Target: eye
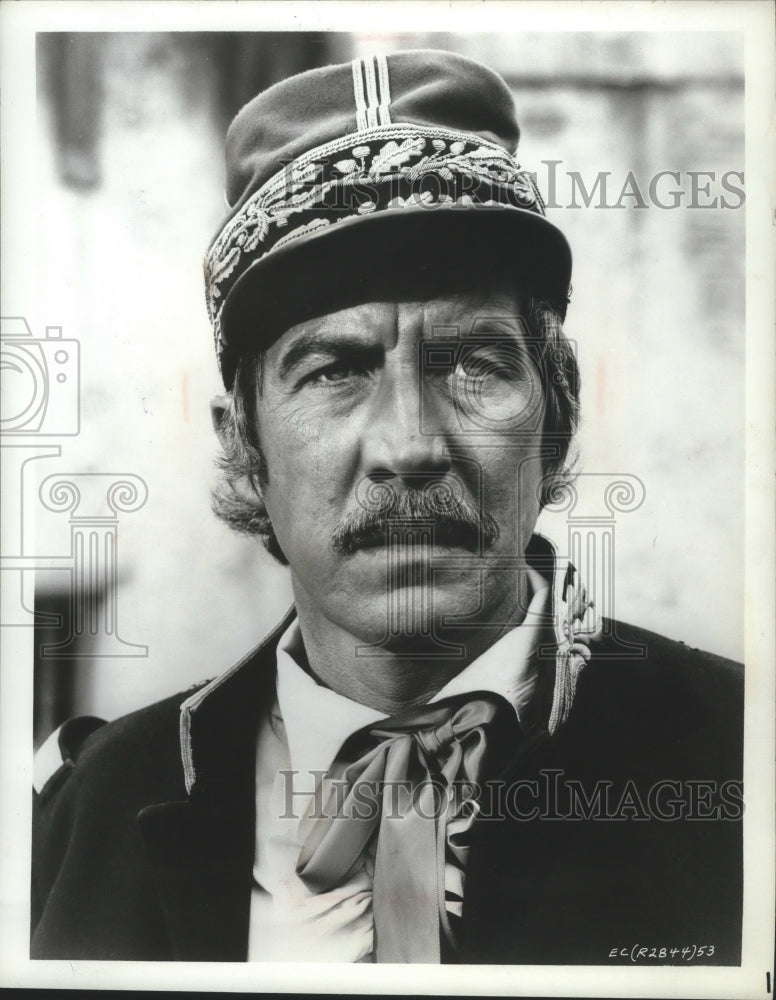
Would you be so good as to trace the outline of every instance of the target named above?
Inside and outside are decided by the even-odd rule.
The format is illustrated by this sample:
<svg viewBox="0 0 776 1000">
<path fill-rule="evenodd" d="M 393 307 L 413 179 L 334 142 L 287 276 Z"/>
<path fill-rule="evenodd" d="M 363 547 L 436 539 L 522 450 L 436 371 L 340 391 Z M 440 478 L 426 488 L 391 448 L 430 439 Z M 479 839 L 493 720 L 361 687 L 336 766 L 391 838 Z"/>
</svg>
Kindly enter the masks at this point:
<svg viewBox="0 0 776 1000">
<path fill-rule="evenodd" d="M 511 343 L 503 343 L 471 348 L 463 352 L 456 367 L 456 375 L 471 380 L 483 381 L 490 378 L 495 378 L 512 382 L 524 380 L 526 376 L 526 361 L 518 345 Z"/>
<path fill-rule="evenodd" d="M 449 394 L 462 425 L 474 431 L 502 432 L 530 426 L 526 423 L 535 414 L 539 413 L 543 398 L 540 374 L 522 345 L 508 341 L 503 342 L 471 344 L 457 356 L 448 385 Z"/>
<path fill-rule="evenodd" d="M 364 368 L 352 363 L 339 362 L 318 370 L 310 375 L 305 381 L 316 387 L 329 387 L 352 381 L 367 374 Z"/>
</svg>

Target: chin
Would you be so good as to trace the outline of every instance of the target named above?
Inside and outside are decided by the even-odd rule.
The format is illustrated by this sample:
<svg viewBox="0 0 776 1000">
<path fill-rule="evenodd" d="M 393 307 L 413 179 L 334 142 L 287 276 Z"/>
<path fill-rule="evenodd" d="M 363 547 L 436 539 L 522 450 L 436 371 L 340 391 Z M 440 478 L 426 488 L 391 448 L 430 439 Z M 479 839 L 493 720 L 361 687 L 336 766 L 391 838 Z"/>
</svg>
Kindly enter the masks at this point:
<svg viewBox="0 0 776 1000">
<path fill-rule="evenodd" d="M 384 576 L 376 587 L 373 580 L 352 591 L 352 600 L 342 607 L 343 614 L 337 616 L 339 623 L 368 644 L 379 644 L 388 651 L 421 654 L 425 649 L 446 648 L 451 643 L 458 645 L 461 637 L 467 630 L 446 622 L 478 616 L 481 611 L 481 591 L 477 574 L 470 574 L 466 580 L 461 579 L 447 586 L 411 583 L 388 587 Z"/>
</svg>

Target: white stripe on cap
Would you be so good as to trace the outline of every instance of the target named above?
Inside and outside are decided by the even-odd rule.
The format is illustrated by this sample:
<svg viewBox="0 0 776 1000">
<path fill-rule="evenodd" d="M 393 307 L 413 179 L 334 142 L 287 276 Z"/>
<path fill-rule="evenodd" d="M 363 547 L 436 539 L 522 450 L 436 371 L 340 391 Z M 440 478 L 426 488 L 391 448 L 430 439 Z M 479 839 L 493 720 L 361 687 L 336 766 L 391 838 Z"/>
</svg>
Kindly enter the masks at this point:
<svg viewBox="0 0 776 1000">
<path fill-rule="evenodd" d="M 357 131 L 392 123 L 388 108 L 391 100 L 387 60 L 385 54 L 352 61 L 352 70 L 356 111 Z"/>
<path fill-rule="evenodd" d="M 367 119 L 367 105 L 364 93 L 364 86 L 362 73 L 363 59 L 354 59 L 352 63 L 352 68 L 354 91 L 356 110 L 357 132 L 368 128 Z"/>
<path fill-rule="evenodd" d="M 387 59 L 383 53 L 375 57 L 378 74 L 380 98 L 378 108 L 380 123 L 382 125 L 386 125 L 391 123 L 389 108 L 391 100 Z"/>
<path fill-rule="evenodd" d="M 364 66 L 368 104 L 367 111 L 367 119 L 368 127 L 374 127 L 378 125 L 378 110 L 379 102 L 377 90 L 377 81 L 374 60 L 373 58 L 364 59 Z"/>
</svg>

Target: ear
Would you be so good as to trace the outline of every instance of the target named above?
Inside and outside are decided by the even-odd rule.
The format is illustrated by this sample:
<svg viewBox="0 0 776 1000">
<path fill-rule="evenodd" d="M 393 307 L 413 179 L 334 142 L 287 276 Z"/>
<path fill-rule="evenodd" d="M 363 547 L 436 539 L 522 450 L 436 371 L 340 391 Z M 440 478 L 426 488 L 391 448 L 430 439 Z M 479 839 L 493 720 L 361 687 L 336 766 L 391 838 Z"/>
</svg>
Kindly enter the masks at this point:
<svg viewBox="0 0 776 1000">
<path fill-rule="evenodd" d="M 211 414 L 211 418 L 214 430 L 222 444 L 224 443 L 224 421 L 225 415 L 231 404 L 231 393 L 214 396 L 210 403 Z"/>
</svg>

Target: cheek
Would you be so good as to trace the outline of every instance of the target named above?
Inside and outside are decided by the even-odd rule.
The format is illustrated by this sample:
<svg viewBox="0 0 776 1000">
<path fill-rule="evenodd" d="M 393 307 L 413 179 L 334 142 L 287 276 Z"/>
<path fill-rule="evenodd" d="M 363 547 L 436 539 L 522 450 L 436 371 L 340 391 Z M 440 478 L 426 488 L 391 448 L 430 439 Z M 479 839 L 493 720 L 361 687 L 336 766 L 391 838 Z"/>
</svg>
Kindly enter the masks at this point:
<svg viewBox="0 0 776 1000">
<path fill-rule="evenodd" d="M 528 456 L 522 458 L 517 474 L 516 491 L 519 503 L 523 511 L 528 515 L 538 516 L 540 505 L 540 498 L 541 484 L 544 474 L 545 459 L 542 454 L 541 448 L 538 444 Z"/>
<path fill-rule="evenodd" d="M 314 538 L 323 534 L 328 539 L 343 513 L 343 506 L 347 496 L 347 447 L 342 434 L 337 434 L 326 428 L 321 420 L 311 421 L 305 413 L 294 412 L 282 414 L 264 414 L 260 427 L 267 469 L 265 500 L 269 515 L 281 543 L 293 547 L 295 542 L 301 545 L 315 545 Z"/>
<path fill-rule="evenodd" d="M 514 543 L 516 536 L 522 537 L 533 530 L 540 508 L 538 495 L 543 472 L 543 464 L 539 446 L 529 448 L 494 450 L 489 457 L 488 466 L 483 469 L 485 477 L 485 507 L 497 520 L 501 533 L 501 539 L 507 545 Z"/>
</svg>

